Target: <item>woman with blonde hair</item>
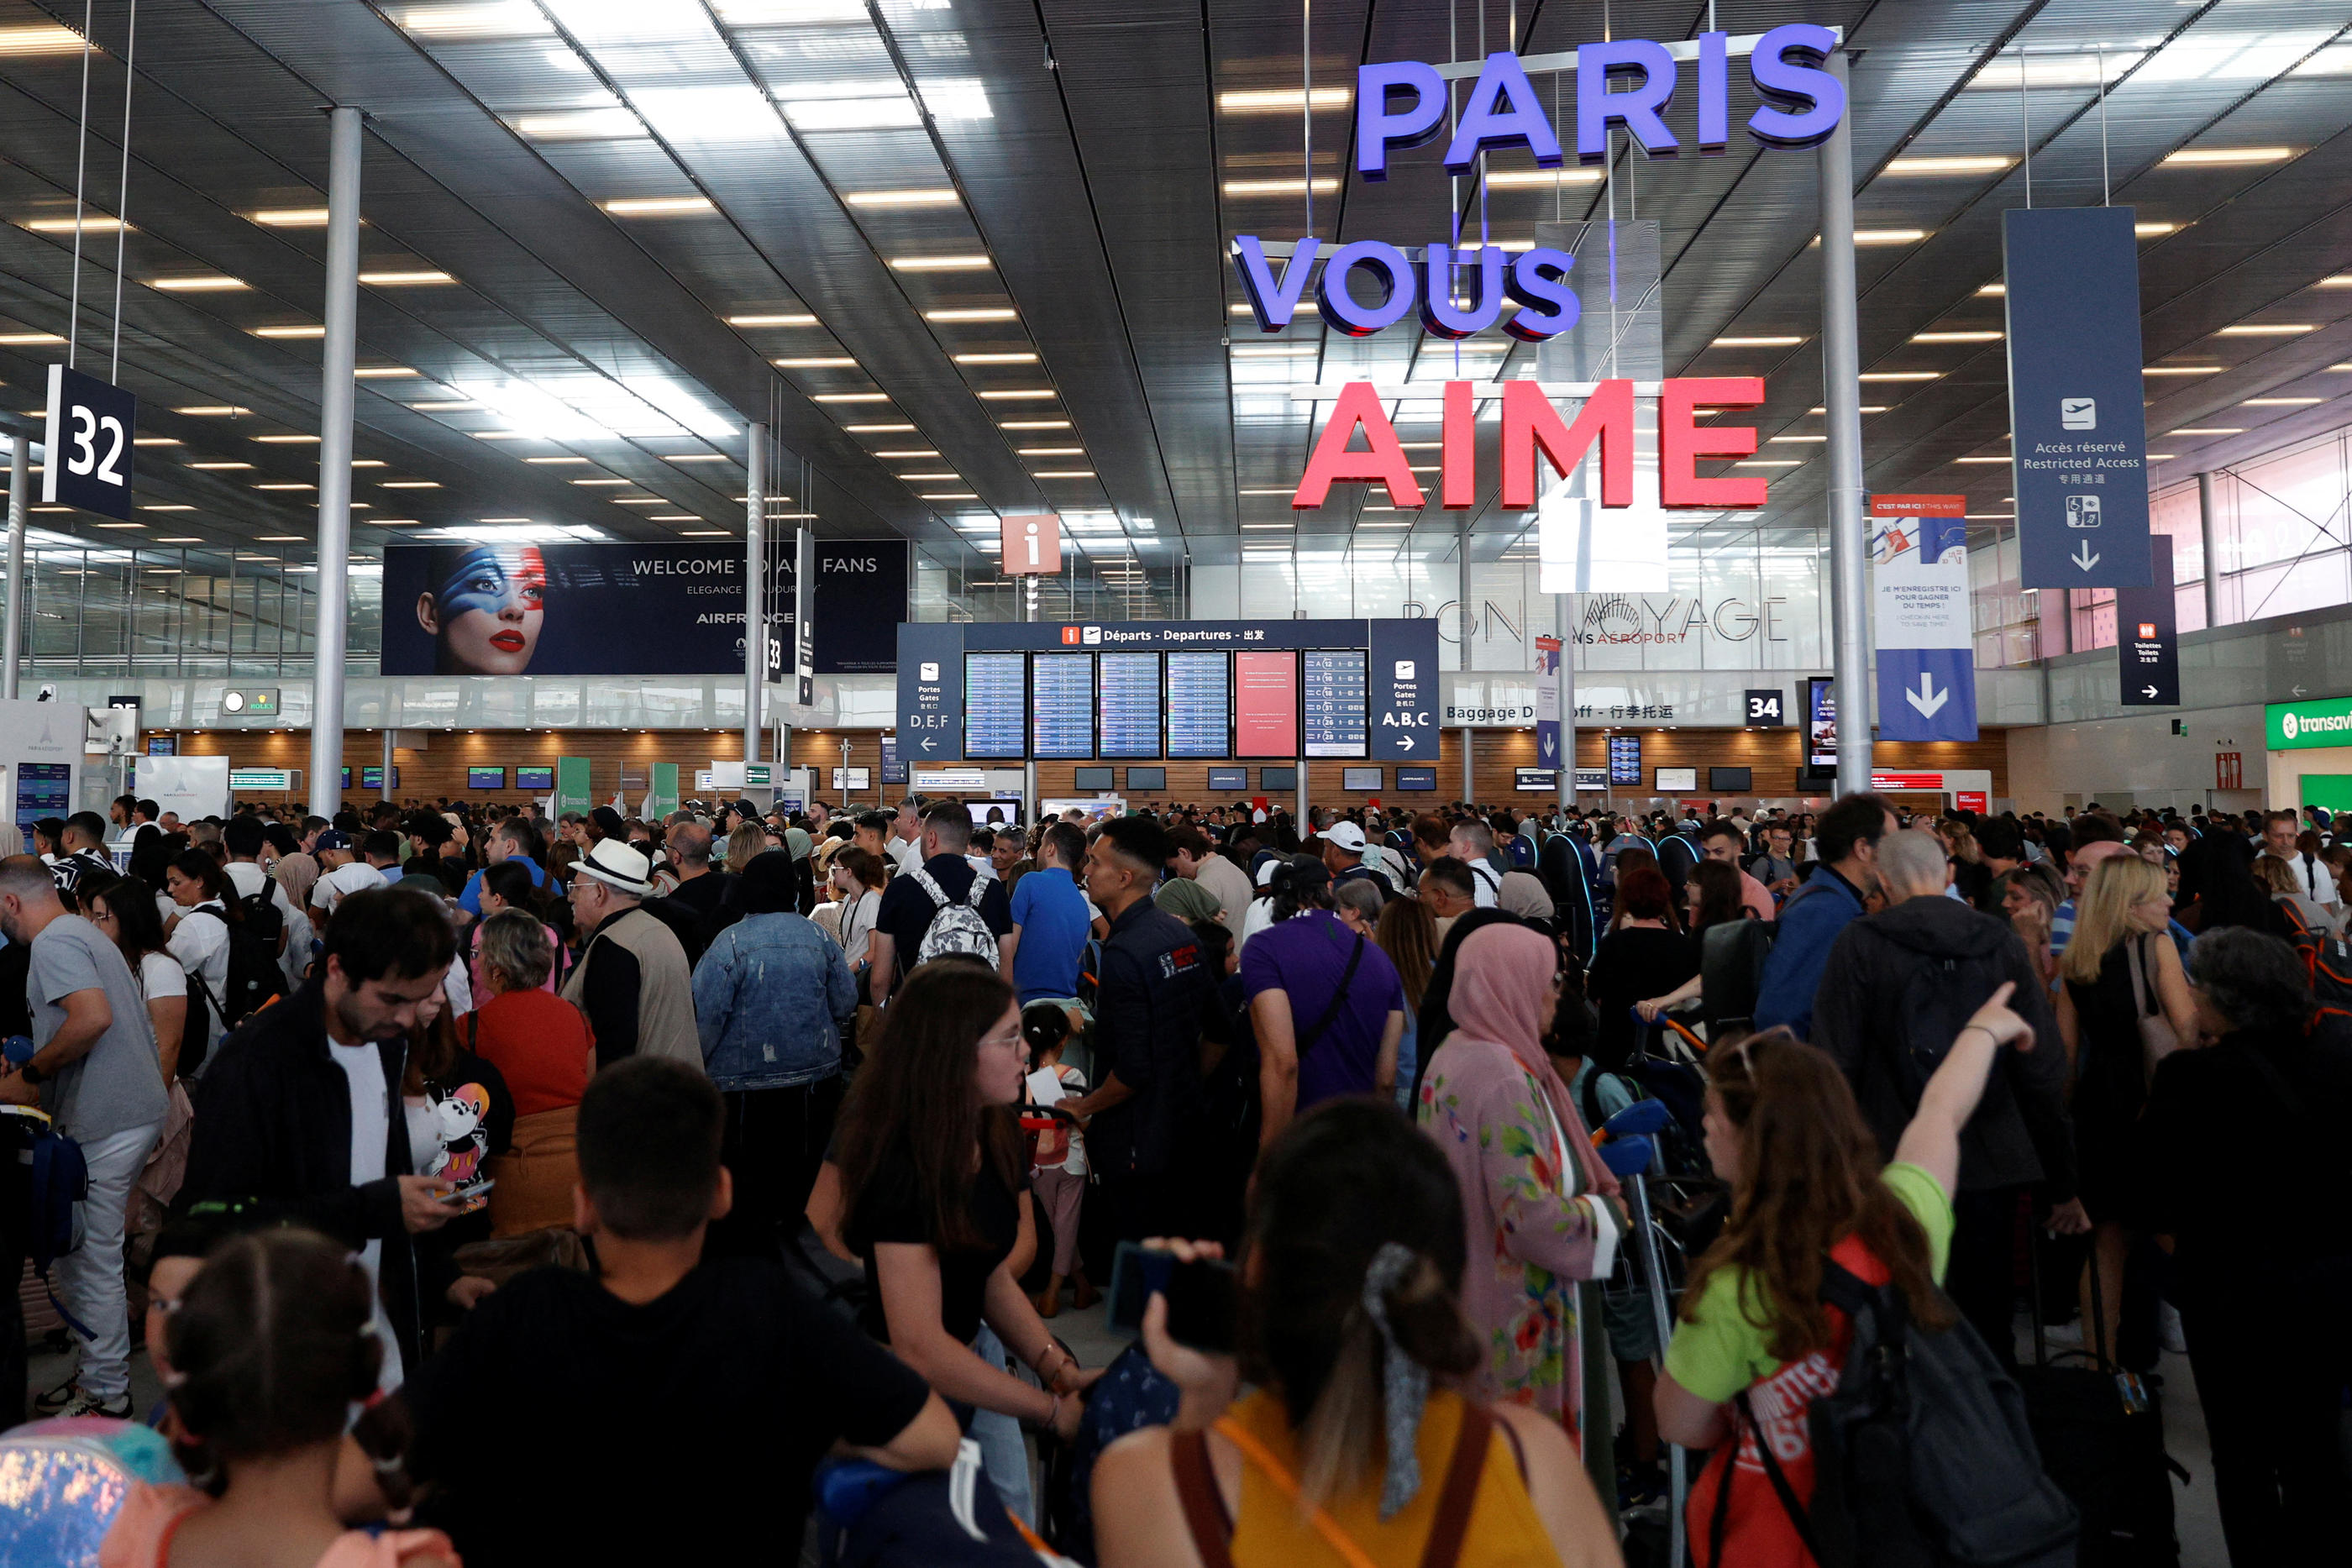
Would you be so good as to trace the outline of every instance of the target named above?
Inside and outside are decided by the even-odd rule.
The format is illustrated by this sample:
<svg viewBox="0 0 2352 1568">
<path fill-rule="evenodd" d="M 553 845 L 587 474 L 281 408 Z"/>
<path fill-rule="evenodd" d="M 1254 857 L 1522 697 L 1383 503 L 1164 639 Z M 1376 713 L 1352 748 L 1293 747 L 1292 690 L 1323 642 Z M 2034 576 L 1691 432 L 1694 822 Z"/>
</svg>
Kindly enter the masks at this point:
<svg viewBox="0 0 2352 1568">
<path fill-rule="evenodd" d="M 2286 917 L 2287 928 L 2294 938 L 2306 934 L 2325 937 L 2336 936 L 2339 929 L 2337 918 L 2309 894 L 2290 862 L 2267 853 L 2258 856 L 2252 864 L 2255 882 Z"/>
<path fill-rule="evenodd" d="M 726 840 L 726 872 L 740 876 L 744 873 L 752 859 L 771 848 L 765 828 L 755 820 L 740 824 Z"/>
<path fill-rule="evenodd" d="M 2195 1009 L 2178 951 L 2169 938 L 2170 906 L 2164 871 L 2135 855 L 2111 855 L 2094 866 L 2080 897 L 2074 931 L 2060 959 L 2056 1016 L 2074 1081 L 2071 1106 L 2079 1160 L 2081 1197 L 2094 1222 L 2093 1266 L 2097 1268 L 2103 1313 L 2084 1312 L 2085 1333 L 2095 1322 L 2110 1348 L 2119 1315 L 2128 1237 L 2123 1220 L 2133 1198 L 2133 1139 L 2156 1062 L 2171 1049 L 2198 1043 Z"/>
</svg>

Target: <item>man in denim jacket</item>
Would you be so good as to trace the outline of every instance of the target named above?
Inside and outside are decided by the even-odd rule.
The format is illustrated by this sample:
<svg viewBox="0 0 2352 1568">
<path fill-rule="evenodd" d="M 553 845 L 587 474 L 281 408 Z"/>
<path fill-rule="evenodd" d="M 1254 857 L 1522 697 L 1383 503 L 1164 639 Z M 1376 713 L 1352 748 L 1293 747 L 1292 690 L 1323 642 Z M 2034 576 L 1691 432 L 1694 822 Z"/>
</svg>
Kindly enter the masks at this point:
<svg viewBox="0 0 2352 1568">
<path fill-rule="evenodd" d="M 796 913 L 792 859 L 784 851 L 768 851 L 749 862 L 737 892 L 744 917 L 718 934 L 695 969 L 693 994 L 705 1068 L 727 1103 L 722 1163 L 733 1173 L 735 1201 L 720 1239 L 729 1249 L 767 1251 L 799 1221 L 827 1145 L 843 1093 L 841 1029 L 856 1012 L 856 986 L 840 946 L 813 922 Z"/>
</svg>

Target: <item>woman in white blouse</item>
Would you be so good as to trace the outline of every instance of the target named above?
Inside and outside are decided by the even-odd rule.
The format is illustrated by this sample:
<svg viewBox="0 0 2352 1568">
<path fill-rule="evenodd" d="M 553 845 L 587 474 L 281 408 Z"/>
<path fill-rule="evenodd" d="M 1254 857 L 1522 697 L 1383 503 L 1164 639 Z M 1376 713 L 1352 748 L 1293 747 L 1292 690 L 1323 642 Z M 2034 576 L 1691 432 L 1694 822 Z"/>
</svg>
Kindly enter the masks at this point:
<svg viewBox="0 0 2352 1568">
<path fill-rule="evenodd" d="M 87 917 L 118 947 L 131 968 L 144 998 L 156 1039 L 161 1069 L 167 1086 L 175 1079 L 187 1009 L 186 977 L 178 959 L 168 950 L 152 891 L 137 878 L 123 878 L 94 892 L 88 900 Z"/>
<path fill-rule="evenodd" d="M 836 852 L 828 875 L 841 903 L 838 935 L 841 947 L 854 975 L 861 973 L 869 957 L 870 938 L 875 929 L 886 873 L 880 858 L 851 846 Z"/>
<path fill-rule="evenodd" d="M 180 913 L 169 928 L 167 948 L 191 980 L 190 1007 L 201 989 L 205 1019 L 202 1040 L 190 1040 L 191 1056 L 198 1064 L 190 1076 L 197 1074 L 223 1035 L 222 1008 L 227 1000 L 230 923 L 242 921 L 242 912 L 221 864 L 202 850 L 183 851 L 167 864 L 164 890 Z"/>
</svg>

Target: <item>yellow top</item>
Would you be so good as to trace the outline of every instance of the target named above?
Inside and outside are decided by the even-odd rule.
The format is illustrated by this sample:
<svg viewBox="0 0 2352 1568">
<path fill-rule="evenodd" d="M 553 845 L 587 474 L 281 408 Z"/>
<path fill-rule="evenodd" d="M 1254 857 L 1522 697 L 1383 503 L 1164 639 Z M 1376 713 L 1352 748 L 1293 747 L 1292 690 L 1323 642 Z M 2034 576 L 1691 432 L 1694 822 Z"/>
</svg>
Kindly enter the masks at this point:
<svg viewBox="0 0 2352 1568">
<path fill-rule="evenodd" d="M 1436 1517 L 1465 1406 L 1451 1391 L 1434 1390 L 1429 1398 L 1417 1439 L 1423 1482 L 1412 1502 L 1386 1523 L 1378 1517 L 1382 1472 L 1375 1467 L 1352 1490 L 1326 1501 L 1319 1520 L 1302 1515 L 1295 1497 L 1300 1458 L 1280 1399 L 1262 1390 L 1234 1405 L 1216 1429 L 1244 1451 L 1242 1492 L 1230 1554 L 1236 1568 L 1419 1568 Z M 1559 1560 L 1529 1497 L 1513 1446 L 1498 1422 L 1489 1441 L 1458 1563 L 1484 1568 L 1555 1568 Z"/>
</svg>

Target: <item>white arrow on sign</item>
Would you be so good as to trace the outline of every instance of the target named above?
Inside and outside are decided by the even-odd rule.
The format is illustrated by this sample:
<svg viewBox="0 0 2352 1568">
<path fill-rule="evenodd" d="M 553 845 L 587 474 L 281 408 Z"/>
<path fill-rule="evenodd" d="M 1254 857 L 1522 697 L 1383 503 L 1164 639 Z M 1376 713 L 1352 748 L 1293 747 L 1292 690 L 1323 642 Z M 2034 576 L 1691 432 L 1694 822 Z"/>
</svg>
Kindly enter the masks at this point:
<svg viewBox="0 0 2352 1568">
<path fill-rule="evenodd" d="M 2306 694 L 2306 688 L 2299 684 L 2291 688 L 2292 695 L 2297 698 L 2303 698 Z"/>
<path fill-rule="evenodd" d="M 1398 747 L 1400 750 L 1410 753 L 1414 747 L 1413 737 L 1404 736 L 1398 738 Z"/>
<path fill-rule="evenodd" d="M 2151 685 L 2143 688 L 2143 695 L 2151 699 L 2158 695 L 2158 688 Z"/>
<path fill-rule="evenodd" d="M 934 738 L 927 736 L 920 742 L 922 751 L 929 753 L 935 749 L 936 742 Z"/>
<path fill-rule="evenodd" d="M 2068 558 L 2082 570 L 2086 572 L 2095 566 L 2102 557 L 2091 551 L 2088 541 L 2084 538 L 2079 546 L 2077 552 Z"/>
<path fill-rule="evenodd" d="M 1907 702 L 1916 709 L 1923 717 L 1933 717 L 1949 699 L 1951 694 L 1948 689 L 1938 691 L 1934 687 L 1930 674 L 1923 670 L 1920 675 L 1917 691 L 1905 690 L 1905 695 Z"/>
<path fill-rule="evenodd" d="M 1545 739 L 1543 754 L 1547 760 L 1555 755 L 1557 748 L 1556 741 L 1548 735 Z"/>
</svg>

